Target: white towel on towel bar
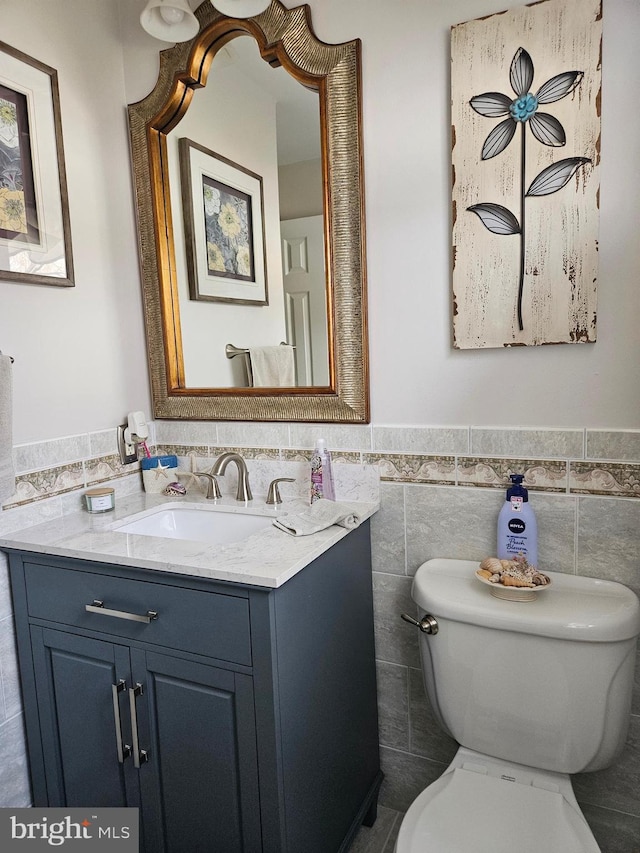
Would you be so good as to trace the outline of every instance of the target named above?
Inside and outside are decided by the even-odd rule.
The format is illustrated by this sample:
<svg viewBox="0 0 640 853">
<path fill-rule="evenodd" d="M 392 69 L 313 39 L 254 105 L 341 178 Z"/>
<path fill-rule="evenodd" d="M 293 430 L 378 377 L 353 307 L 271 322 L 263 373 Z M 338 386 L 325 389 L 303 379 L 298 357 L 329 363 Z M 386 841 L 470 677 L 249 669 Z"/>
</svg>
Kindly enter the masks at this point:
<svg viewBox="0 0 640 853">
<path fill-rule="evenodd" d="M 0 504 L 15 493 L 15 476 L 13 460 L 12 422 L 12 368 L 10 356 L 0 354 Z"/>
<path fill-rule="evenodd" d="M 294 351 L 291 345 L 276 345 L 261 347 L 249 347 L 249 353 L 254 387 L 295 387 Z"/>
</svg>

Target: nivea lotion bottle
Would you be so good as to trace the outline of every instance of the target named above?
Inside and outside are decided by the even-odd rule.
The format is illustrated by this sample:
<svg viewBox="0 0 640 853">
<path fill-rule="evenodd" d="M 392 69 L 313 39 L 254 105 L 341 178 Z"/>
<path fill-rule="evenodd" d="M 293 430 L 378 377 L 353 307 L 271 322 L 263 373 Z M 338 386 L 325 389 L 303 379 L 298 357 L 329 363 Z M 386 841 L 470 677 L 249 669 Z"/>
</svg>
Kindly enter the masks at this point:
<svg viewBox="0 0 640 853">
<path fill-rule="evenodd" d="M 518 474 L 513 474 L 509 476 L 513 484 L 507 489 L 506 499 L 499 513 L 497 529 L 497 555 L 499 559 L 513 559 L 520 555 L 524 556 L 531 565 L 538 566 L 537 545 L 537 525 L 534 513 L 529 503 L 527 490 L 522 484 L 525 476 Z"/>
</svg>

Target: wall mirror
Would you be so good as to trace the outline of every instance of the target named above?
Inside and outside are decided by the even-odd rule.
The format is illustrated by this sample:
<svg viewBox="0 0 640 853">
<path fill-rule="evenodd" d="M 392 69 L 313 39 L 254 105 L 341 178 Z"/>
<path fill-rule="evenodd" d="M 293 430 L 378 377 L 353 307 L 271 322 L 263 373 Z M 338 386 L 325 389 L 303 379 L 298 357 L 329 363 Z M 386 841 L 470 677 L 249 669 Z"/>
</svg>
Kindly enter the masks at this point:
<svg viewBox="0 0 640 853">
<path fill-rule="evenodd" d="M 161 52 L 159 76 L 154 90 L 143 100 L 128 107 L 136 197 L 147 343 L 155 418 L 369 422 L 369 413 L 359 40 L 330 46 L 313 35 L 308 6 L 287 9 L 276 0 L 261 15 L 241 20 L 221 15 L 207 0 L 195 10 L 201 27 L 194 39 Z M 256 383 L 247 350 L 284 344 L 294 360 L 291 385 Z"/>
</svg>

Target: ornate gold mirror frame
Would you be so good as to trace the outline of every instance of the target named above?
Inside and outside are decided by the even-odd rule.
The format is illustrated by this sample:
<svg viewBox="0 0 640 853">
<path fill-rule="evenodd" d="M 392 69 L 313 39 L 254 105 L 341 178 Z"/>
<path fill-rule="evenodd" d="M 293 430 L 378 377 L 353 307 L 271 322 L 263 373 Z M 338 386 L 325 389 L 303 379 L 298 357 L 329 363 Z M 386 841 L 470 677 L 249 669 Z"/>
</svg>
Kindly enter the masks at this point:
<svg viewBox="0 0 640 853">
<path fill-rule="evenodd" d="M 365 250 L 359 40 L 333 46 L 319 41 L 312 32 L 308 5 L 288 10 L 276 0 L 261 14 L 243 21 L 220 15 L 207 0 L 196 11 L 201 31 L 190 41 L 160 52 L 160 71 L 155 88 L 145 99 L 128 107 L 137 210 L 146 334 L 155 418 L 172 419 L 369 422 Z M 205 86 L 215 53 L 234 37 L 248 34 L 257 40 L 262 58 L 274 67 L 281 66 L 301 83 L 319 92 L 322 152 L 329 343 L 329 386 L 325 388 L 192 388 L 185 385 L 168 171 L 166 134 L 175 128 L 187 110 L 196 89 Z"/>
</svg>

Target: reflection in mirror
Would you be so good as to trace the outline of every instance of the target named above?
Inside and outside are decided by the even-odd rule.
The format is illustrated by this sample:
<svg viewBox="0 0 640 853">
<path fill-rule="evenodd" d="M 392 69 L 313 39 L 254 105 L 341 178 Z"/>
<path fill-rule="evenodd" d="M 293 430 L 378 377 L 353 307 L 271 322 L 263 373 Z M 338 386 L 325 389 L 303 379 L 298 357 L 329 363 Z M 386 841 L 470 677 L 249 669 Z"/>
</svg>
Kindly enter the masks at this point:
<svg viewBox="0 0 640 853">
<path fill-rule="evenodd" d="M 318 40 L 312 30 L 308 5 L 288 9 L 278 0 L 272 0 L 265 12 L 241 21 L 221 14 L 206 0 L 195 11 L 201 28 L 195 38 L 162 51 L 156 88 L 143 100 L 128 107 L 138 223 L 145 321 L 154 417 L 178 419 L 369 422 L 369 407 L 359 40 L 332 45 Z M 272 363 L 259 383 L 244 351 L 257 348 L 277 362 L 275 379 Z"/>
<path fill-rule="evenodd" d="M 167 138 L 185 387 L 243 387 L 263 385 L 255 351 L 253 357 L 243 350 L 291 344 L 285 352 L 272 351 L 279 360 L 292 356 L 295 386 L 329 386 L 329 366 L 319 94 L 302 86 L 282 68 L 272 68 L 261 58 L 256 41 L 246 36 L 235 39 L 219 50 L 213 61 L 206 87 L 195 92 L 188 112 Z M 224 257 L 224 246 L 245 246 L 244 212 L 248 205 L 226 188 L 242 191 L 256 185 L 259 178 L 261 199 L 248 206 L 256 251 L 240 282 L 234 273 L 237 250 Z M 214 222 L 207 240 L 200 173 L 205 184 L 214 186 L 216 203 L 211 212 Z M 228 270 L 220 286 L 212 286 L 204 297 L 209 277 L 195 256 Z M 186 143 L 191 150 L 192 170 L 180 172 L 180 149 Z M 251 298 L 252 284 L 266 282 L 266 287 Z M 235 357 L 228 358 L 227 343 L 243 351 Z M 218 229 L 217 220 L 221 220 L 228 237 Z M 232 217 L 227 227 L 225 212 Z"/>
</svg>

